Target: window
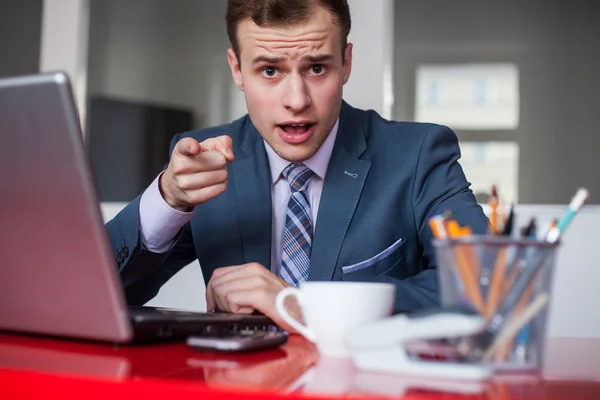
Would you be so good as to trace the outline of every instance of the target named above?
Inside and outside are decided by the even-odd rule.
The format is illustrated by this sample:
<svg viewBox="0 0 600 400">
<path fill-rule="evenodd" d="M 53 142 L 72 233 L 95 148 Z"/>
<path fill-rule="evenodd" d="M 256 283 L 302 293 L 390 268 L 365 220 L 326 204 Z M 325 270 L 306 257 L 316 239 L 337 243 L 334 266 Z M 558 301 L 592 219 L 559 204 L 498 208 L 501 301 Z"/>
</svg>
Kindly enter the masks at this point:
<svg viewBox="0 0 600 400">
<path fill-rule="evenodd" d="M 518 67 L 513 64 L 493 64 L 424 65 L 418 66 L 416 74 L 416 88 L 415 117 L 416 121 L 434 122 L 450 126 L 454 129 L 473 130 L 512 130 L 518 127 L 519 117 Z"/>
<path fill-rule="evenodd" d="M 456 131 L 459 138 L 462 156 L 460 163 L 479 203 L 486 203 L 492 185 L 497 185 L 502 200 L 507 203 L 518 202 L 519 170 L 519 147 L 515 133 L 519 125 L 519 96 L 518 67 L 512 63 L 463 63 L 461 64 L 421 64 L 416 67 L 415 98 L 415 120 L 443 124 Z"/>
<path fill-rule="evenodd" d="M 499 189 L 499 193 L 501 198 L 507 205 L 518 200 L 518 173 L 519 147 L 517 143 L 513 142 L 462 142 L 460 143 L 462 157 L 459 161 L 464 171 L 468 181 L 472 183 L 471 188 L 475 194 L 479 203 L 486 203 L 492 185 L 497 185 Z"/>
</svg>

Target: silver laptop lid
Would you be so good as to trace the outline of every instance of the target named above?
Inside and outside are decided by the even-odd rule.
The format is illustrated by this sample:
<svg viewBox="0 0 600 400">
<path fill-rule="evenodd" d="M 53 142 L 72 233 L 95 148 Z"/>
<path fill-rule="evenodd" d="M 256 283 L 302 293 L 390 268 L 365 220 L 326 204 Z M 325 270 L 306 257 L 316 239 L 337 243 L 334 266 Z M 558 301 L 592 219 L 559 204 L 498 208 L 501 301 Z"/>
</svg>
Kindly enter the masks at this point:
<svg viewBox="0 0 600 400">
<path fill-rule="evenodd" d="M 132 331 L 115 264 L 109 246 L 84 148 L 80 125 L 67 76 L 62 73 L 47 73 L 0 80 L 0 252 L 0 330 L 6 330 L 121 342 L 130 341 Z"/>
</svg>

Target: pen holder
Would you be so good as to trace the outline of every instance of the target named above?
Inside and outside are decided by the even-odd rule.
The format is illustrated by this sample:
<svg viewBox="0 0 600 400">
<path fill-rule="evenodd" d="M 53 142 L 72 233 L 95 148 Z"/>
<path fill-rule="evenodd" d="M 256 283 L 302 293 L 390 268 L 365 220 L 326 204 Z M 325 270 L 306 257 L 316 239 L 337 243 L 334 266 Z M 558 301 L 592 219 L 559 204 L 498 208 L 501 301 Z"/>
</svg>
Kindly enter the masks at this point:
<svg viewBox="0 0 600 400">
<path fill-rule="evenodd" d="M 434 241 L 442 307 L 468 309 L 481 315 L 486 320 L 486 329 L 480 333 L 455 344 L 459 352 L 472 362 L 489 364 L 497 371 L 525 371 L 540 372 L 543 367 L 548 311 L 556 253 L 559 243 L 531 240 L 513 240 L 507 237 L 495 236 L 467 236 L 462 238 Z"/>
</svg>

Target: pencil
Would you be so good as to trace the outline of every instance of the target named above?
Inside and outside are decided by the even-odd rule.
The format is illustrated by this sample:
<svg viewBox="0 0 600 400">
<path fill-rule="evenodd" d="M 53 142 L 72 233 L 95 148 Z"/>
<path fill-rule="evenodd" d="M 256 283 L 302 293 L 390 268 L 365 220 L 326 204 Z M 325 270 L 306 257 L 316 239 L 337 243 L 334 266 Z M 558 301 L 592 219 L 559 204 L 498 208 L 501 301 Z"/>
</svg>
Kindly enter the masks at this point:
<svg viewBox="0 0 600 400">
<path fill-rule="evenodd" d="M 491 233 L 495 236 L 498 232 L 498 204 L 499 202 L 497 189 L 496 185 L 492 185 L 491 195 L 489 199 L 489 204 L 491 211 L 491 216 L 490 220 L 491 224 Z"/>
<path fill-rule="evenodd" d="M 496 311 L 501 298 L 506 268 L 506 247 L 500 247 L 493 270 L 489 294 L 487 300 L 486 317 L 491 318 Z"/>
<path fill-rule="evenodd" d="M 475 274 L 474 268 L 479 266 L 472 265 L 472 261 L 469 260 L 468 245 L 463 243 L 458 243 L 453 245 L 455 246 L 454 251 L 457 267 L 457 271 L 462 282 L 467 296 L 477 311 L 483 314 L 485 310 L 484 304 L 479 285 L 478 278 Z M 448 234 L 450 238 L 461 238 L 461 229 L 456 221 L 449 221 L 446 225 Z"/>
</svg>

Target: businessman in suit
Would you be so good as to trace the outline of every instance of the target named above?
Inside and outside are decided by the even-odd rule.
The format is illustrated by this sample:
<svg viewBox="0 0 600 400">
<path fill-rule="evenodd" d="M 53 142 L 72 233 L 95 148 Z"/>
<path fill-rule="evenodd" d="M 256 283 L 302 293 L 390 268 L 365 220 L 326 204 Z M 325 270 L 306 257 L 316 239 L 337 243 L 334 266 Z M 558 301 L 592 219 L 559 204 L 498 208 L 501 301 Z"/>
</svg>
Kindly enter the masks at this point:
<svg viewBox="0 0 600 400">
<path fill-rule="evenodd" d="M 397 286 L 395 307 L 398 312 L 436 305 L 439 299 L 429 217 L 451 210 L 455 219 L 481 234 L 487 227 L 487 219 L 476 202 L 460 166 L 457 138 L 449 128 L 438 125 L 387 121 L 374 112 L 358 110 L 342 100 L 343 86 L 351 76 L 352 44 L 346 43 L 350 27 L 350 14 L 346 0 L 291 1 L 283 0 L 229 0 L 226 19 L 232 47 L 227 56 L 235 83 L 244 93 L 249 114 L 231 124 L 179 134 L 172 141 L 170 163 L 149 188 L 107 224 L 129 304 L 142 304 L 155 296 L 162 284 L 187 264 L 198 258 L 206 284 L 207 308 L 239 313 L 263 312 L 285 327 L 274 309 L 274 299 L 282 288 L 305 281 L 345 281 L 390 282 Z M 300 318 L 298 306 L 290 303 L 289 310 Z"/>
</svg>

